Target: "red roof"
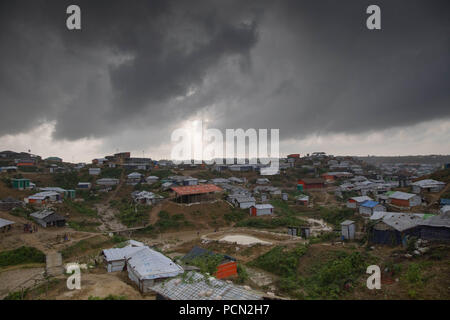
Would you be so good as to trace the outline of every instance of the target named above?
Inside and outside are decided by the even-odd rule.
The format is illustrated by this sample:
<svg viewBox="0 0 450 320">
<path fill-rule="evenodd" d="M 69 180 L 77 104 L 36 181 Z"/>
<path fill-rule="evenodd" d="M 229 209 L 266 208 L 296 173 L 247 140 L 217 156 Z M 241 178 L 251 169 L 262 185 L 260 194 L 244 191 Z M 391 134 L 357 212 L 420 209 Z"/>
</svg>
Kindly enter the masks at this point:
<svg viewBox="0 0 450 320">
<path fill-rule="evenodd" d="M 185 195 L 200 194 L 214 192 L 218 191 L 222 191 L 223 190 L 219 187 L 213 184 L 208 184 L 204 185 L 199 185 L 183 186 L 179 186 L 171 187 L 171 189 L 177 193 L 179 195 Z"/>
</svg>

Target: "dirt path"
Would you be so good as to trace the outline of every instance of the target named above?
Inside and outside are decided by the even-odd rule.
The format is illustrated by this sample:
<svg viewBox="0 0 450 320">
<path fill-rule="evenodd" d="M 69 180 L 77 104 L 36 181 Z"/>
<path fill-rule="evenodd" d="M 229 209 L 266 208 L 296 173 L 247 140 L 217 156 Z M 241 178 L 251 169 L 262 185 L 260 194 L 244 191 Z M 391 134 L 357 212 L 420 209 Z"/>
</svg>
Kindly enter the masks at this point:
<svg viewBox="0 0 450 320">
<path fill-rule="evenodd" d="M 127 228 L 116 218 L 116 214 L 118 213 L 117 209 L 111 208 L 110 201 L 114 199 L 125 181 L 124 171 L 122 171 L 119 184 L 117 186 L 110 196 L 102 203 L 98 204 L 95 206 L 97 210 L 101 224 L 98 228 L 101 231 L 110 231 L 125 229 Z"/>
<path fill-rule="evenodd" d="M 45 279 L 43 276 L 44 268 L 23 268 L 19 269 L 7 270 L 0 273 L 0 300 L 4 298 L 9 292 L 19 291 L 22 288 L 29 288 L 35 285 L 37 280 L 38 281 Z"/>
<path fill-rule="evenodd" d="M 156 223 L 158 219 L 158 215 L 162 208 L 164 203 L 165 203 L 170 200 L 166 199 L 165 199 L 153 207 L 149 215 L 149 224 L 151 224 L 152 225 Z"/>
</svg>

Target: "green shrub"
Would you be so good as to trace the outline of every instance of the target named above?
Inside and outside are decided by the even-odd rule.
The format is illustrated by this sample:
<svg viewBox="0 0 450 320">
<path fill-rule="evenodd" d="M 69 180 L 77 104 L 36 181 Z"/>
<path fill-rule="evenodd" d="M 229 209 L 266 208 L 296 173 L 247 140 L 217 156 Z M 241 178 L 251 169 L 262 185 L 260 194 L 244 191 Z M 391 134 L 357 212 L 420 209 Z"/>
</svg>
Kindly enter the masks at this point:
<svg viewBox="0 0 450 320">
<path fill-rule="evenodd" d="M 5 251 L 0 253 L 0 267 L 4 267 L 13 265 L 17 265 L 27 263 L 41 263 L 45 262 L 45 254 L 36 248 L 23 246 L 13 250 Z"/>
<path fill-rule="evenodd" d="M 356 283 L 359 277 L 365 273 L 368 263 L 373 260 L 366 254 L 362 254 L 358 252 L 354 252 L 350 254 L 343 252 L 338 252 L 335 258 L 327 262 L 316 265 L 310 271 L 311 276 L 304 279 L 303 284 L 309 298 L 338 298 L 343 292 L 344 287 L 346 283 Z"/>
<path fill-rule="evenodd" d="M 237 272 L 238 276 L 236 280 L 236 283 L 242 284 L 246 281 L 248 280 L 249 276 L 245 268 L 241 264 L 237 264 Z"/>
<path fill-rule="evenodd" d="M 72 208 L 77 212 L 84 215 L 91 217 L 97 217 L 98 215 L 98 213 L 96 209 L 89 208 L 86 204 L 72 201 L 72 200 L 67 199 L 63 201 L 66 205 Z"/>
<path fill-rule="evenodd" d="M 205 254 L 197 257 L 189 261 L 189 264 L 192 265 L 196 266 L 199 268 L 201 273 L 208 273 L 212 275 L 213 274 L 217 271 L 217 268 L 221 263 L 224 259 L 224 256 L 220 254 L 215 254 L 209 255 Z"/>
<path fill-rule="evenodd" d="M 8 293 L 8 295 L 2 299 L 5 300 L 24 300 L 27 296 L 29 292 L 29 289 L 24 289 L 26 290 L 13 292 Z"/>
<path fill-rule="evenodd" d="M 277 246 L 272 249 L 249 263 L 250 266 L 254 266 L 283 277 L 295 276 L 298 266 L 299 262 L 299 258 L 305 254 L 307 250 L 307 247 L 301 246 L 288 250 L 282 246 Z"/>
<path fill-rule="evenodd" d="M 411 263 L 405 273 L 404 277 L 409 284 L 417 286 L 421 286 L 423 283 L 423 278 L 422 269 L 420 265 L 416 263 Z"/>
</svg>

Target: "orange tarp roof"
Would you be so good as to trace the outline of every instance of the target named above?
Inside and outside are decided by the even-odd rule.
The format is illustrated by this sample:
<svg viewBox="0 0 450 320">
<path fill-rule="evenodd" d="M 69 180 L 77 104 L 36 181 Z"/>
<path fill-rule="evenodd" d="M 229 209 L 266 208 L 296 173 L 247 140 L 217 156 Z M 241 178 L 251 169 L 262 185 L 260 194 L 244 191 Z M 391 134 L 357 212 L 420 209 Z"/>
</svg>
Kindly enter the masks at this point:
<svg viewBox="0 0 450 320">
<path fill-rule="evenodd" d="M 185 195 L 200 194 L 214 192 L 218 191 L 222 191 L 223 190 L 219 187 L 215 185 L 211 184 L 207 184 L 205 185 L 199 185 L 183 186 L 179 186 L 171 187 L 171 189 L 177 193 L 179 195 Z"/>
</svg>

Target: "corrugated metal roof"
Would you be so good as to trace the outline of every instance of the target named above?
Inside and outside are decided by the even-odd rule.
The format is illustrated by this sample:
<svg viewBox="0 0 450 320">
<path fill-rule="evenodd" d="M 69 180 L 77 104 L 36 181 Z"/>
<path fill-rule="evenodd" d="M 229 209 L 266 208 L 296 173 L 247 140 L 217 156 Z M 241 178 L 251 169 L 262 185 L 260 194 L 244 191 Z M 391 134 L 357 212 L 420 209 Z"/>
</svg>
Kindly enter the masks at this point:
<svg viewBox="0 0 450 320">
<path fill-rule="evenodd" d="M 2 227 L 10 225 L 15 223 L 15 222 L 8 220 L 0 218 L 0 228 L 2 228 Z"/>
<path fill-rule="evenodd" d="M 349 198 L 359 203 L 361 203 L 367 201 L 372 201 L 372 198 L 371 198 L 367 196 L 357 196 L 359 197 L 355 197 Z"/>
<path fill-rule="evenodd" d="M 240 203 L 249 202 L 254 202 L 257 200 L 253 197 L 249 197 L 244 195 L 235 195 L 234 197 L 236 201 Z"/>
<path fill-rule="evenodd" d="M 174 300 L 261 300 L 263 297 L 256 292 L 239 287 L 227 282 L 216 279 L 212 277 L 208 278 L 201 274 L 196 272 L 188 272 L 184 280 L 180 278 L 171 279 L 154 285 L 151 289 L 169 299 Z"/>
<path fill-rule="evenodd" d="M 126 259 L 136 252 L 143 249 L 145 247 L 141 246 L 134 246 L 130 245 L 122 248 L 118 248 L 104 249 L 103 252 L 107 262 L 113 261 L 122 260 Z"/>
<path fill-rule="evenodd" d="M 340 224 L 345 226 L 346 225 L 350 225 L 356 223 L 354 221 L 350 220 L 346 220 Z"/>
<path fill-rule="evenodd" d="M 52 214 L 54 214 L 54 211 L 48 210 L 42 210 L 30 214 L 30 216 L 31 216 L 38 219 L 43 219 Z"/>
<path fill-rule="evenodd" d="M 33 199 L 42 200 L 46 198 L 47 197 L 58 195 L 61 195 L 57 192 L 51 191 L 43 191 L 45 192 L 40 192 L 35 194 L 28 197 L 28 199 Z"/>
<path fill-rule="evenodd" d="M 441 185 L 445 185 L 445 183 L 443 182 L 438 181 L 431 179 L 426 179 L 418 181 L 417 181 L 411 184 L 414 185 L 422 187 L 429 187 Z"/>
<path fill-rule="evenodd" d="M 414 195 L 416 194 L 401 192 L 402 191 L 397 191 L 389 195 L 389 198 L 405 200 L 408 200 L 417 195 Z"/>
<path fill-rule="evenodd" d="M 185 195 L 200 194 L 214 192 L 221 191 L 223 190 L 219 187 L 215 185 L 211 184 L 206 184 L 204 185 L 181 186 L 175 186 L 170 188 L 177 193 L 179 195 Z"/>
<path fill-rule="evenodd" d="M 424 222 L 423 218 L 424 214 L 399 213 L 398 213 L 386 212 L 382 218 L 382 221 L 396 230 L 401 231 L 399 232 L 418 226 Z"/>
<path fill-rule="evenodd" d="M 268 209 L 273 208 L 271 209 L 275 208 L 270 204 L 256 204 L 254 207 L 258 209 Z"/>
<path fill-rule="evenodd" d="M 140 247 L 141 249 L 130 255 L 128 262 L 129 266 L 138 274 L 140 279 L 154 279 L 159 278 L 174 277 L 179 274 L 184 272 L 184 270 L 170 259 L 159 252 L 151 249 L 145 246 L 146 247 Z"/>
</svg>

